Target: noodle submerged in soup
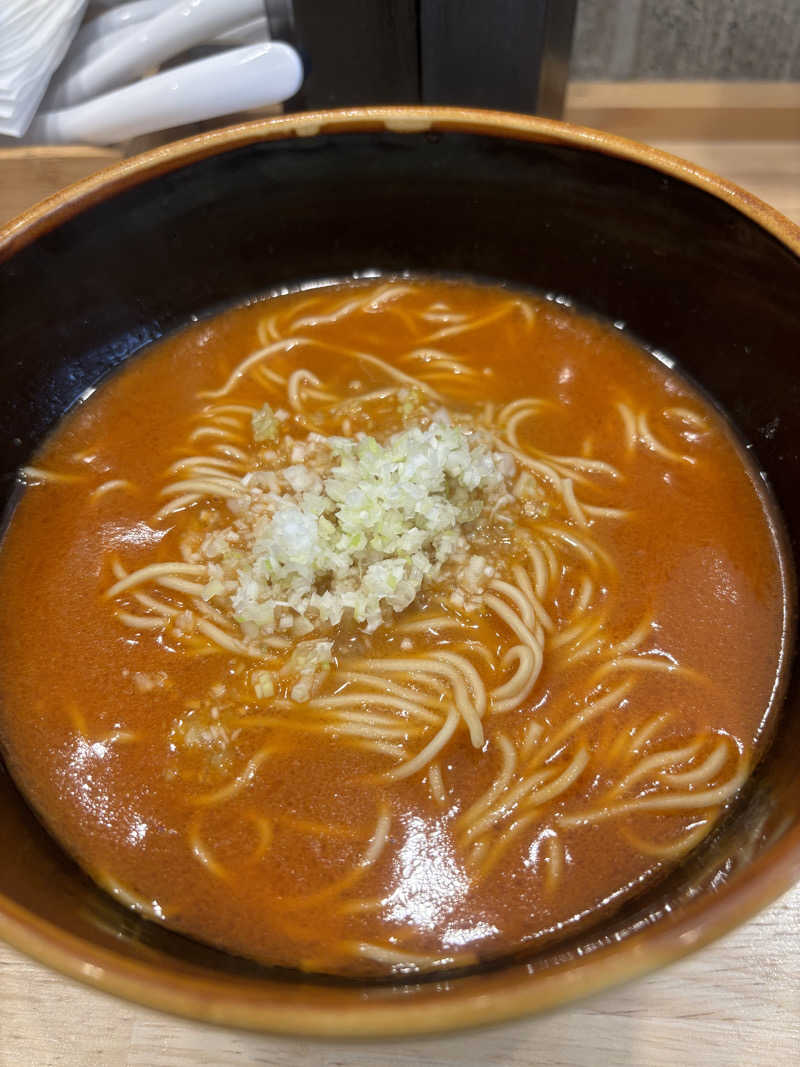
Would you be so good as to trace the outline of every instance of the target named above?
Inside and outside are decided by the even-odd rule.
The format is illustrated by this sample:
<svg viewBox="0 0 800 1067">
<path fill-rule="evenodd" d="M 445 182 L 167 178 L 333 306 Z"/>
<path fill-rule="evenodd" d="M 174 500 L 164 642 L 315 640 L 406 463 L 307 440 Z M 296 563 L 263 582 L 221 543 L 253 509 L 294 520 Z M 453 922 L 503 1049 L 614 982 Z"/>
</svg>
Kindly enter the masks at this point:
<svg viewBox="0 0 800 1067">
<path fill-rule="evenodd" d="M 30 468 L 0 556 L 3 745 L 10 769 L 50 829 L 99 883 L 142 914 L 204 941 L 264 962 L 340 974 L 378 974 L 460 966 L 560 934 L 614 907 L 675 864 L 708 834 L 760 756 L 783 643 L 783 574 L 763 492 L 721 418 L 686 384 L 616 331 L 550 302 L 487 287 L 418 280 L 391 280 L 326 287 L 256 303 L 191 327 L 136 358 L 63 422 Z"/>
</svg>

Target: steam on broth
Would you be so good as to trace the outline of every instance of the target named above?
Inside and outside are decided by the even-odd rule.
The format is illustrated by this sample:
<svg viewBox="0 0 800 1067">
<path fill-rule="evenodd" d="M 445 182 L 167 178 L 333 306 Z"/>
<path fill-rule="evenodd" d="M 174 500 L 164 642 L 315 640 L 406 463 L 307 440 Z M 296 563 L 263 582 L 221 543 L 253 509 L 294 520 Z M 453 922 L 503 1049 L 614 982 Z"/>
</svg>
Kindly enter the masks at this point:
<svg viewBox="0 0 800 1067">
<path fill-rule="evenodd" d="M 139 913 L 203 941 L 265 962 L 339 974 L 382 974 L 456 967 L 561 935 L 613 908 L 678 862 L 709 833 L 760 757 L 782 649 L 782 570 L 763 492 L 723 420 L 690 386 L 614 330 L 551 302 L 486 286 L 394 279 L 323 287 L 255 303 L 192 326 L 136 358 L 65 419 L 24 474 L 26 484 L 0 552 L 0 585 L 6 609 L 0 622 L 0 734 L 9 769 L 49 828 L 98 882 Z"/>
</svg>

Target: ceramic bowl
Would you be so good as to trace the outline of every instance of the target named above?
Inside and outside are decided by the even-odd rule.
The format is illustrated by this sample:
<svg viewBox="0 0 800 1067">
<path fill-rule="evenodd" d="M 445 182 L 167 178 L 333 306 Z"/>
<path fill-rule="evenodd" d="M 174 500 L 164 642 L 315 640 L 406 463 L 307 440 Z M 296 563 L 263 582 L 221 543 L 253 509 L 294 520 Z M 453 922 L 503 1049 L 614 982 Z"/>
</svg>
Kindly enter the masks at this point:
<svg viewBox="0 0 800 1067">
<path fill-rule="evenodd" d="M 105 170 L 34 208 L 0 234 L 0 468 L 4 498 L 11 491 L 15 471 L 80 392 L 149 341 L 205 313 L 281 285 L 372 270 L 429 272 L 496 280 L 558 294 L 626 328 L 651 347 L 670 355 L 728 411 L 775 491 L 795 553 L 800 535 L 800 230 L 764 204 L 720 179 L 658 151 L 600 133 L 530 117 L 447 109 L 368 109 L 292 116 L 243 125 L 172 144 Z M 172 934 L 125 911 L 95 887 L 44 832 L 0 766 L 0 937 L 69 976 L 139 1002 L 203 1020 L 274 1032 L 323 1036 L 411 1035 L 478 1025 L 549 1009 L 675 960 L 746 920 L 800 878 L 800 686 L 790 667 L 776 741 L 724 822 L 670 877 L 604 920 L 559 943 L 461 975 L 388 983 L 324 980 L 255 966 Z"/>
</svg>

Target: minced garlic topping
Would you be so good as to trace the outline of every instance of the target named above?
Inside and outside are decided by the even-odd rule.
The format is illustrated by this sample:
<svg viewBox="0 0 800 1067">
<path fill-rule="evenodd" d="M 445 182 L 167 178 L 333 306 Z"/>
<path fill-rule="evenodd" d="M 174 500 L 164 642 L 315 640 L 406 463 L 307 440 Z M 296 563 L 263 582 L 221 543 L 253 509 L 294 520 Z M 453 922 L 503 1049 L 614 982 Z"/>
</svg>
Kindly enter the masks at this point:
<svg viewBox="0 0 800 1067">
<path fill-rule="evenodd" d="M 382 442 L 363 434 L 348 438 L 312 434 L 283 453 L 292 462 L 251 472 L 242 479 L 242 496 L 228 501 L 233 523 L 205 537 L 200 553 L 211 565 L 205 599 L 224 598 L 246 634 L 292 631 L 296 635 L 310 633 L 320 625 L 336 624 L 349 615 L 368 632 L 411 604 L 423 586 L 436 580 L 449 560 L 473 576 L 480 558 L 470 553 L 469 531 L 506 500 L 515 471 L 513 457 L 491 450 L 489 439 L 479 428 L 454 426 L 446 412 L 438 411 L 427 424 L 395 433 Z M 279 435 L 283 413 L 264 408 L 254 418 L 254 439 L 269 441 Z"/>
</svg>

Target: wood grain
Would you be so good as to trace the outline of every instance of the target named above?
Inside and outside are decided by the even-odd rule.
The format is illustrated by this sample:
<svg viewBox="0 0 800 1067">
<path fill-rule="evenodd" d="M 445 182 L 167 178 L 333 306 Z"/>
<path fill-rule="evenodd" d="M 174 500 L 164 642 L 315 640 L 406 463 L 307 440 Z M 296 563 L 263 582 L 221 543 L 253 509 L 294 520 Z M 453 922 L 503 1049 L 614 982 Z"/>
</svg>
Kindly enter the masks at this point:
<svg viewBox="0 0 800 1067">
<path fill-rule="evenodd" d="M 785 140 L 800 139 L 800 82 L 697 82 L 641 81 L 637 82 L 574 82 L 568 87 L 565 118 L 577 124 L 605 130 L 650 143 L 652 138 L 687 140 Z"/>
<path fill-rule="evenodd" d="M 482 1067 L 544 1064 L 561 1067 L 666 1067 L 699 1063 L 707 1067 L 783 1067 L 800 1063 L 800 885 L 757 918 L 714 945 L 664 971 L 554 1015 L 476 1033 L 434 1040 L 344 1045 L 297 1042 L 204 1027 L 132 1006 L 72 983 L 0 944 L 0 1067 L 195 1067 L 255 1064 L 283 1067 L 306 1064 L 310 1067 Z M 800 137 L 772 140 L 751 136 L 698 139 L 687 127 L 659 126 L 657 109 L 642 138 L 732 179 L 800 222 Z M 0 152 L 0 221 L 109 160 L 107 152 L 88 149 L 19 149 Z M 619 107 L 606 111 L 605 127 L 618 132 Z"/>
<path fill-rule="evenodd" d="M 562 1067 L 671 1067 L 699 1063 L 707 1067 L 788 1067 L 800 1062 L 800 890 L 799 886 L 756 919 L 700 953 L 654 975 L 554 1015 L 460 1036 L 393 1043 L 342 1044 L 292 1041 L 205 1027 L 131 1006 L 58 977 L 6 948 L 0 948 L 0 1067 L 78 1067 L 92 1062 L 107 1067 L 194 1067 L 260 1064 L 276 1067 L 414 1067 L 419 1064 L 429 1067 L 521 1067 L 536 1063 Z"/>
<path fill-rule="evenodd" d="M 0 148 L 0 226 L 39 201 L 63 188 L 121 159 L 121 152 L 117 150 L 78 146 L 43 147 L 34 146 L 21 148 Z"/>
</svg>

